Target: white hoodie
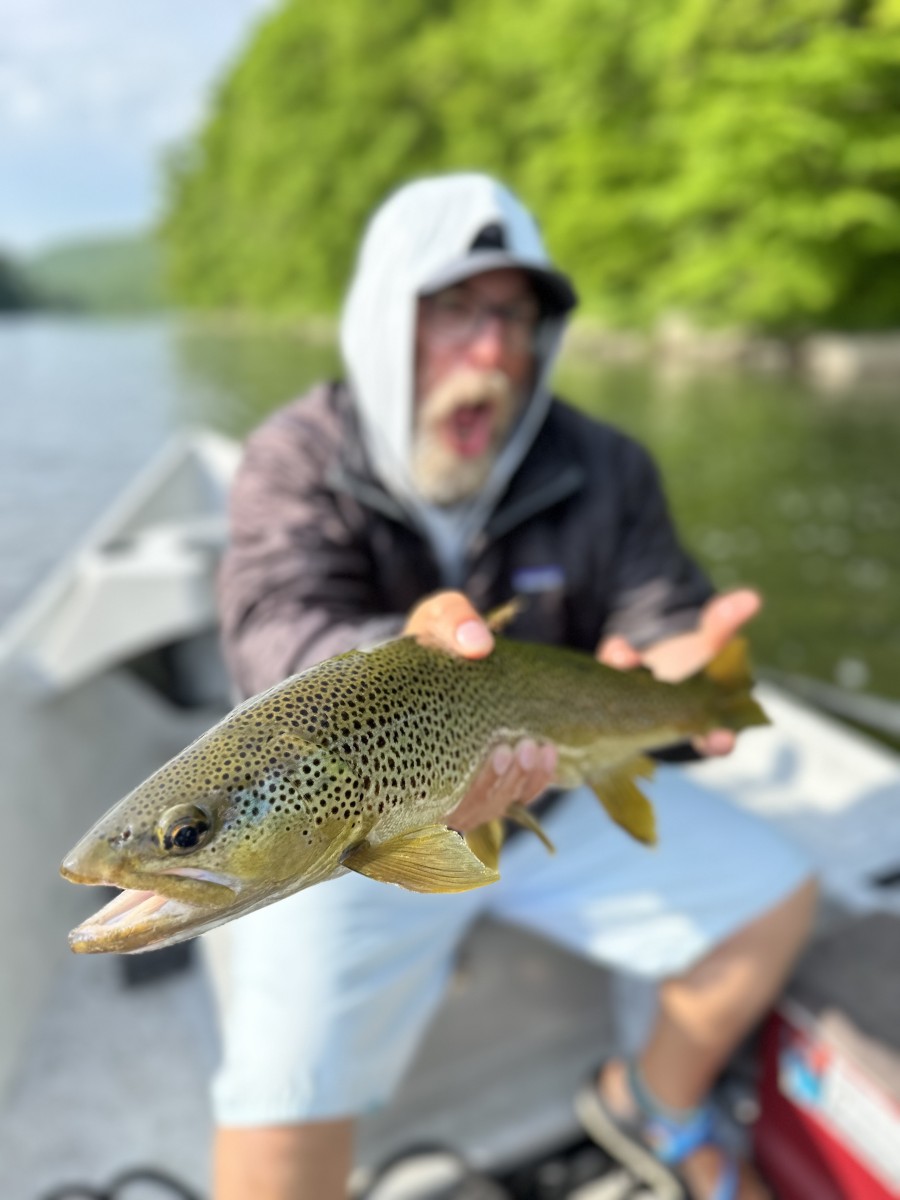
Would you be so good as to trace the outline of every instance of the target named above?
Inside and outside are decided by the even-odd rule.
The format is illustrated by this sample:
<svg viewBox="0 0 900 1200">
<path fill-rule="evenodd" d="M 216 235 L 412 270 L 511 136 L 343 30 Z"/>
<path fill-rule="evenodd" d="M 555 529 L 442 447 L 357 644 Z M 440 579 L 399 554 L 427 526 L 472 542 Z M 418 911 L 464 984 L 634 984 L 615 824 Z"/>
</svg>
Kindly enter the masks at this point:
<svg viewBox="0 0 900 1200">
<path fill-rule="evenodd" d="M 341 319 L 341 347 L 351 389 L 361 419 L 370 459 L 379 479 L 431 541 L 450 586 L 461 582 L 465 554 L 530 446 L 545 417 L 550 398 L 547 383 L 560 343 L 567 313 L 577 301 L 568 279 L 551 266 L 534 219 L 510 191 L 486 175 L 468 173 L 423 179 L 397 190 L 374 214 L 365 233 Z M 472 275 L 501 266 L 517 266 L 530 272 L 551 301 L 551 310 L 542 322 L 533 390 L 514 431 L 494 463 L 488 482 L 476 498 L 452 509 L 439 509 L 423 502 L 414 489 L 409 467 L 413 431 L 416 311 L 418 297 Z M 479 234 L 491 225 L 502 231 L 502 248 L 471 249 Z"/>
</svg>

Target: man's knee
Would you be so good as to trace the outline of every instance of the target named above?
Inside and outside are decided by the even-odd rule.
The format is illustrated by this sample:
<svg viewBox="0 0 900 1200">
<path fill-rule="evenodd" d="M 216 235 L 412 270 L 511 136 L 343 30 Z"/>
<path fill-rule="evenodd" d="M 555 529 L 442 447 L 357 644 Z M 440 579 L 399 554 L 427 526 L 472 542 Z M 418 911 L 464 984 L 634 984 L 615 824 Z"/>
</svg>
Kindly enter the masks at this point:
<svg viewBox="0 0 900 1200">
<path fill-rule="evenodd" d="M 716 947 L 686 975 L 696 982 L 719 979 L 727 989 L 729 978 L 741 982 L 741 990 L 749 1001 L 755 992 L 766 993 L 781 985 L 807 942 L 813 926 L 818 900 L 818 881 L 813 877 L 809 877 L 773 905 L 738 929 Z"/>
<path fill-rule="evenodd" d="M 238 1127 L 219 1127 L 216 1135 L 213 1166 L 214 1200 L 246 1200 L 250 1195 L 256 1200 L 344 1200 L 352 1159 L 354 1123 L 351 1118 L 270 1126 Z"/>
<path fill-rule="evenodd" d="M 818 879 L 811 875 L 763 915 L 766 926 L 767 942 L 783 944 L 786 952 L 797 952 L 805 943 L 811 933 L 818 905 L 820 889 Z"/>
</svg>

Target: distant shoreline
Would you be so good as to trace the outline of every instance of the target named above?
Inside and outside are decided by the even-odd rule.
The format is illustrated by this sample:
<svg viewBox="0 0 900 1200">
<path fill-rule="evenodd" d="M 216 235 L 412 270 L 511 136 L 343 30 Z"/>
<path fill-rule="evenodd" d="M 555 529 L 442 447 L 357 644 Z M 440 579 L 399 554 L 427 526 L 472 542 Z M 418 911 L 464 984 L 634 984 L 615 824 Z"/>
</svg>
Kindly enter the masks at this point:
<svg viewBox="0 0 900 1200">
<path fill-rule="evenodd" d="M 652 331 L 610 328 L 594 317 L 576 317 L 566 334 L 563 354 L 572 361 L 628 365 L 652 363 L 663 368 L 689 371 L 746 370 L 753 373 L 777 375 L 802 375 L 824 390 L 839 391 L 859 383 L 894 387 L 900 379 L 900 330 L 859 333 L 820 330 L 796 337 L 763 334 L 750 331 L 702 329 L 683 317 L 668 317 Z M 339 321 L 333 316 L 307 316 L 244 311 L 191 310 L 165 306 L 106 309 L 71 308 L 50 304 L 0 311 L 0 320 L 56 319 L 78 321 L 133 321 L 176 320 L 196 330 L 239 335 L 289 335 L 315 346 L 337 346 Z"/>
<path fill-rule="evenodd" d="M 651 331 L 615 329 L 588 315 L 575 318 L 566 334 L 563 353 L 575 360 L 625 364 L 654 363 L 696 370 L 743 369 L 764 374 L 801 374 L 825 389 L 838 389 L 861 382 L 887 385 L 900 379 L 900 329 L 882 332 L 856 333 L 821 330 L 793 338 L 739 330 L 713 330 L 697 327 L 685 318 L 672 316 L 663 320 Z M 218 332 L 292 334 L 314 345 L 338 344 L 338 319 L 330 316 L 295 316 L 242 311 L 232 312 L 185 310 L 176 314 L 197 328 L 207 327 Z"/>
<path fill-rule="evenodd" d="M 696 369 L 738 368 L 764 374 L 801 374 L 825 389 L 838 390 L 857 383 L 895 384 L 900 377 L 900 330 L 860 333 L 821 330 L 795 337 L 770 335 L 740 330 L 710 330 L 697 327 L 685 318 L 672 316 L 660 322 L 652 332 L 612 330 L 589 318 L 575 321 L 567 334 L 566 349 L 577 358 L 592 358 L 608 362 L 653 362 Z"/>
</svg>

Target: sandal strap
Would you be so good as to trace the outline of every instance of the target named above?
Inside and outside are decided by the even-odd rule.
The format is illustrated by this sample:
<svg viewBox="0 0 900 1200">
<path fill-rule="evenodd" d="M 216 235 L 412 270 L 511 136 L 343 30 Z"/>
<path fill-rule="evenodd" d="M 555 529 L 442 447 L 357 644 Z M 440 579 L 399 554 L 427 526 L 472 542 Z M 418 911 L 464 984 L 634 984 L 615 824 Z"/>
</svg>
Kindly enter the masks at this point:
<svg viewBox="0 0 900 1200">
<path fill-rule="evenodd" d="M 668 1167 L 675 1167 L 696 1150 L 704 1146 L 715 1145 L 722 1149 L 716 1134 L 714 1111 L 708 1102 L 691 1109 L 678 1111 L 666 1107 L 653 1096 L 643 1079 L 635 1061 L 630 1059 L 627 1064 L 628 1083 L 633 1096 L 644 1117 L 642 1137 L 655 1156 Z M 734 1159 L 723 1152 L 723 1161 L 711 1200 L 737 1200 L 740 1183 L 740 1170 Z"/>
<path fill-rule="evenodd" d="M 667 1166 L 676 1167 L 693 1152 L 703 1146 L 716 1145 L 722 1152 L 723 1157 L 715 1187 L 709 1200 L 736 1200 L 739 1192 L 740 1180 L 739 1167 L 732 1157 L 725 1152 L 715 1136 L 714 1121 L 712 1110 L 705 1106 L 687 1123 L 682 1124 L 660 1117 L 648 1119 L 643 1129 L 643 1138 L 656 1157 Z"/>
<path fill-rule="evenodd" d="M 649 1116 L 644 1123 L 644 1138 L 656 1156 L 667 1165 L 676 1166 L 696 1150 L 714 1141 L 713 1115 L 710 1109 L 705 1108 L 684 1122 L 670 1120 L 662 1115 Z"/>
<path fill-rule="evenodd" d="M 711 1200 L 737 1200 L 740 1186 L 740 1171 L 736 1162 L 728 1156 L 723 1162 Z"/>
<path fill-rule="evenodd" d="M 646 1083 L 636 1060 L 628 1059 L 625 1063 L 628 1087 L 641 1112 L 648 1118 L 660 1118 L 673 1124 L 686 1124 L 705 1111 L 707 1106 L 703 1104 L 690 1108 L 672 1108 L 666 1105 L 653 1094 Z"/>
</svg>

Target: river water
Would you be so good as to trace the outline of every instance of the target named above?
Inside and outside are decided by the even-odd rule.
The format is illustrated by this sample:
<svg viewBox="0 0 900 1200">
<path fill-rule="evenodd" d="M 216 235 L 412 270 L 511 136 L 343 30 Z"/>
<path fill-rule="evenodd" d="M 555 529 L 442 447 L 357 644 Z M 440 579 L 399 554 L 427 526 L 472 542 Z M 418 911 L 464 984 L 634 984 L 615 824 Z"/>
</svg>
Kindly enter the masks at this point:
<svg viewBox="0 0 900 1200">
<path fill-rule="evenodd" d="M 685 540 L 721 587 L 753 582 L 766 594 L 766 611 L 753 627 L 754 654 L 764 664 L 900 698 L 900 387 L 822 394 L 792 377 L 742 374 L 735 371 L 665 374 L 644 365 L 612 365 L 564 358 L 557 380 L 561 393 L 639 436 L 657 455 Z M 337 369 L 336 354 L 326 339 L 309 340 L 282 331 L 195 325 L 173 320 L 113 321 L 29 318 L 0 320 L 0 623 L 79 540 L 110 500 L 177 427 L 207 425 L 239 437 L 273 407 Z"/>
</svg>

